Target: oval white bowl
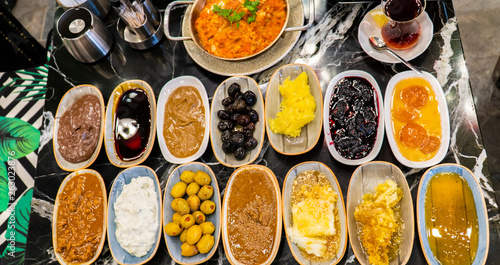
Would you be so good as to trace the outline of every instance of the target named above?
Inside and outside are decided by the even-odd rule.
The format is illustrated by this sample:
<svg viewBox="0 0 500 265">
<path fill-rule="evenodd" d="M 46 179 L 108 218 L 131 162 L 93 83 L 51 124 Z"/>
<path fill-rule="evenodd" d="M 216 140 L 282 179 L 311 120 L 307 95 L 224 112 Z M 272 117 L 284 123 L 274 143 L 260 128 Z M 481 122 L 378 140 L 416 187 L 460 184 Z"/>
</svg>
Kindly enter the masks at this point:
<svg viewBox="0 0 500 265">
<path fill-rule="evenodd" d="M 206 221 L 210 221 L 215 226 L 215 230 L 213 234 L 215 243 L 211 250 L 207 253 L 204 254 L 200 253 L 190 257 L 181 256 L 181 247 L 182 243 L 178 236 L 173 237 L 168 235 L 163 231 L 164 236 L 167 246 L 168 252 L 174 261 L 180 264 L 199 264 L 205 262 L 213 256 L 219 244 L 221 230 L 220 226 L 221 206 L 221 202 L 220 193 L 217 180 L 214 173 L 207 165 L 196 162 L 191 162 L 178 166 L 170 175 L 164 193 L 164 198 L 163 225 L 172 222 L 172 217 L 175 212 L 171 207 L 171 202 L 175 199 L 170 193 L 173 186 L 177 183 L 181 181 L 180 178 L 181 174 L 185 171 L 190 170 L 194 172 L 198 171 L 202 171 L 206 173 L 211 177 L 211 181 L 210 185 L 213 189 L 214 193 L 210 200 L 214 202 L 216 206 L 214 213 L 206 216 Z"/>
<path fill-rule="evenodd" d="M 425 208 L 425 197 L 429 183 L 433 176 L 439 173 L 446 172 L 457 173 L 468 183 L 473 195 L 476 208 L 476 212 L 478 219 L 479 230 L 478 247 L 475 258 L 472 264 L 477 265 L 485 264 L 488 255 L 489 245 L 489 227 L 488 216 L 483 194 L 477 179 L 471 171 L 463 166 L 456 164 L 441 164 L 428 169 L 421 178 L 417 195 L 417 224 L 420 241 L 423 252 L 428 264 L 436 265 L 440 264 L 434 256 L 429 244 L 426 233 Z"/>
<path fill-rule="evenodd" d="M 162 210 L 163 212 L 161 197 L 161 188 L 156 173 L 150 168 L 146 166 L 135 166 L 121 171 L 115 179 L 113 183 L 109 194 L 107 222 L 108 232 L 107 236 L 109 248 L 114 260 L 120 264 L 144 264 L 153 258 L 158 248 L 161 236 L 162 224 Z M 155 185 L 155 190 L 157 195 L 158 211 L 158 216 L 159 224 L 157 228 L 157 239 L 156 241 L 146 255 L 142 257 L 137 257 L 132 255 L 122 248 L 118 242 L 116 236 L 116 230 L 114 204 L 119 195 L 121 194 L 125 185 L 130 183 L 133 178 L 140 177 L 148 177 L 152 179 Z"/>
<path fill-rule="evenodd" d="M 336 264 L 343 258 L 347 245 L 347 237 L 348 233 L 347 228 L 347 222 L 345 208 L 342 191 L 336 177 L 329 167 L 322 163 L 318 162 L 304 162 L 295 166 L 288 172 L 283 185 L 282 199 L 283 209 L 283 219 L 287 241 L 293 255 L 298 263 L 303 265 L 307 264 L 328 265 Z M 323 173 L 327 178 L 333 191 L 339 196 L 335 207 L 339 210 L 340 226 L 340 243 L 335 257 L 330 260 L 323 262 L 311 262 L 304 257 L 297 245 L 293 243 L 291 239 L 288 235 L 288 228 L 293 226 L 291 206 L 291 199 L 293 183 L 298 174 L 304 171 L 308 171 L 313 170 Z"/>
<path fill-rule="evenodd" d="M 181 76 L 168 81 L 163 87 L 158 98 L 156 119 L 158 140 L 161 151 L 164 157 L 168 162 L 178 164 L 184 163 L 196 160 L 205 152 L 208 145 L 210 129 L 210 119 L 209 102 L 205 87 L 199 79 L 193 76 Z M 173 155 L 169 150 L 166 144 L 165 139 L 163 136 L 165 112 L 165 107 L 172 92 L 182 86 L 191 86 L 197 89 L 201 97 L 204 106 L 205 122 L 205 130 L 201 146 L 196 153 L 188 157 L 180 158 Z"/>
<path fill-rule="evenodd" d="M 406 71 L 397 74 L 391 78 L 387 86 L 385 94 L 385 104 L 384 108 L 385 114 L 385 129 L 386 127 L 388 141 L 392 151 L 398 161 L 405 166 L 415 168 L 426 168 L 437 164 L 442 161 L 445 156 L 446 156 L 449 145 L 450 137 L 450 129 L 448 109 L 446 99 L 442 90 L 442 88 L 437 79 L 429 73 L 424 72 L 420 75 L 412 71 Z M 393 91 L 396 84 L 403 79 L 409 78 L 412 77 L 420 77 L 425 79 L 430 83 L 438 101 L 438 108 L 440 113 L 441 125 L 442 129 L 441 142 L 438 151 L 434 157 L 428 160 L 419 162 L 409 160 L 402 155 L 395 141 L 395 138 L 392 127 L 392 123 L 391 112 Z"/>
<path fill-rule="evenodd" d="M 84 169 L 75 171 L 68 175 L 62 182 L 59 187 L 54 205 L 53 213 L 52 230 L 52 234 L 53 250 L 57 249 L 57 237 L 56 233 L 58 216 L 58 210 L 60 197 L 59 196 L 62 192 L 67 183 L 74 177 L 78 175 L 87 173 L 96 176 L 99 180 L 103 197 L 103 226 L 101 240 L 99 244 L 98 248 L 92 259 L 88 261 L 83 263 L 79 263 L 79 265 L 87 265 L 91 264 L 98 258 L 102 251 L 105 242 L 106 237 L 106 233 L 107 203 L 107 198 L 106 187 L 104 181 L 101 176 L 97 171 L 90 169 Z M 65 265 L 75 264 L 74 263 L 70 263 L 64 260 L 62 256 L 58 253 L 54 251 L 56 258 L 60 264 Z"/>
<path fill-rule="evenodd" d="M 263 145 L 265 128 L 264 106 L 264 102 L 260 88 L 256 82 L 251 78 L 244 76 L 236 76 L 227 79 L 221 83 L 215 92 L 212 100 L 211 113 L 210 138 L 212 147 L 217 160 L 226 167 L 238 167 L 252 163 L 259 155 Z M 257 98 L 257 102 L 252 107 L 259 115 L 259 120 L 255 125 L 254 138 L 258 141 L 258 145 L 254 149 L 249 152 L 247 152 L 243 160 L 237 160 L 232 153 L 227 155 L 223 152 L 222 147 L 221 132 L 217 126 L 220 120 L 217 114 L 218 109 L 223 111 L 224 107 L 220 101 L 228 96 L 227 89 L 232 83 L 236 83 L 240 84 L 242 93 L 248 90 L 254 92 Z"/>
<path fill-rule="evenodd" d="M 224 194 L 221 219 L 222 238 L 225 254 L 229 262 L 233 265 L 244 265 L 237 261 L 234 256 L 230 247 L 230 244 L 228 236 L 228 225 L 227 221 L 228 211 L 228 200 L 230 199 L 229 195 L 233 186 L 234 180 L 241 171 L 246 170 L 253 169 L 262 170 L 266 172 L 268 177 L 274 185 L 271 187 L 275 190 L 277 205 L 276 213 L 277 215 L 277 226 L 273 248 L 271 253 L 269 257 L 264 263 L 254 265 L 268 265 L 272 263 L 278 251 L 280 245 L 282 226 L 282 213 L 281 194 L 279 184 L 273 172 L 268 168 L 264 166 L 260 165 L 246 165 L 235 170 L 228 181 Z"/>
<path fill-rule="evenodd" d="M 323 106 L 323 126 L 326 144 L 330 153 L 337 161 L 347 165 L 360 165 L 374 159 L 378 154 L 382 145 L 384 137 L 384 122 L 383 107 L 384 105 L 381 91 L 376 81 L 373 76 L 366 72 L 357 70 L 351 70 L 342 72 L 335 76 L 330 82 L 326 91 Z M 336 149 L 329 126 L 330 108 L 330 103 L 335 85 L 344 77 L 360 77 L 366 79 L 371 84 L 375 91 L 377 103 L 376 109 L 378 112 L 377 136 L 372 150 L 368 155 L 360 159 L 348 159 L 342 156 Z"/>
<path fill-rule="evenodd" d="M 156 133 L 156 102 L 154 93 L 149 84 L 141 80 L 129 80 L 118 85 L 112 92 L 107 105 L 104 133 L 104 141 L 106 153 L 109 160 L 112 164 L 118 167 L 129 167 L 137 165 L 146 160 L 152 150 Z M 126 91 L 133 88 L 139 88 L 146 92 L 149 99 L 151 116 L 150 127 L 150 132 L 144 153 L 139 157 L 133 160 L 125 161 L 119 158 L 114 143 L 114 124 L 116 116 L 115 108 L 120 96 Z"/>
<path fill-rule="evenodd" d="M 380 162 L 368 162 L 358 167 L 353 173 L 349 185 L 347 197 L 347 217 L 350 242 L 357 260 L 364 265 L 369 265 L 368 256 L 364 250 L 357 232 L 357 226 L 354 214 L 355 209 L 363 200 L 363 195 L 367 193 L 373 193 L 376 186 L 390 179 L 396 182 L 398 186 L 403 192 L 403 196 L 400 202 L 401 206 L 402 218 L 404 223 L 402 243 L 399 246 L 398 258 L 390 262 L 389 265 L 403 265 L 407 263 L 412 252 L 414 236 L 414 218 L 412 197 L 405 177 L 399 168 L 392 164 L 387 162 Z"/>
<path fill-rule="evenodd" d="M 62 98 L 57 109 L 55 119 L 53 133 L 53 148 L 56 161 L 60 168 L 67 171 L 72 171 L 86 168 L 92 164 L 96 159 L 100 151 L 102 144 L 104 128 L 105 103 L 101 92 L 97 87 L 90 85 L 81 85 L 74 87 L 67 91 Z M 95 151 L 89 159 L 78 163 L 73 163 L 66 160 L 59 152 L 59 145 L 57 137 L 60 119 L 67 110 L 81 97 L 90 94 L 96 96 L 99 100 L 101 107 L 101 128 L 98 142 Z"/>
<path fill-rule="evenodd" d="M 323 102 L 321 86 L 317 77 L 313 69 L 306 65 L 300 64 L 289 64 L 282 67 L 275 71 L 269 82 L 266 95 L 265 110 L 266 130 L 270 143 L 277 152 L 287 155 L 297 155 L 305 153 L 311 150 L 316 144 L 321 134 L 322 122 Z M 306 72 L 308 77 L 308 84 L 310 88 L 310 93 L 314 98 L 316 103 L 315 118 L 309 123 L 302 127 L 300 136 L 296 137 L 290 137 L 280 134 L 276 134 L 271 131 L 268 123 L 269 119 L 275 119 L 277 114 L 280 110 L 280 105 L 282 101 L 282 97 L 279 90 L 279 86 L 283 84 L 286 79 L 290 76 L 290 80 L 295 80 L 302 72 Z"/>
</svg>

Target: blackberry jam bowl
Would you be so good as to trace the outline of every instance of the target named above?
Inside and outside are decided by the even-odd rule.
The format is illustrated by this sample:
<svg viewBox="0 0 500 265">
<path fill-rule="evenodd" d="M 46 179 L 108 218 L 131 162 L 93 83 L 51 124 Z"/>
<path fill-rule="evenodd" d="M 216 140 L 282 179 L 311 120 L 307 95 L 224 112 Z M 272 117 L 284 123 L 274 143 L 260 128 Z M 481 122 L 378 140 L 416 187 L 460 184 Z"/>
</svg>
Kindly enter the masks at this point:
<svg viewBox="0 0 500 265">
<path fill-rule="evenodd" d="M 330 153 L 337 161 L 347 165 L 358 165 L 373 160 L 378 154 L 380 150 L 384 136 L 384 128 L 383 101 L 381 92 L 376 81 L 371 75 L 364 71 L 350 70 L 339 74 L 332 79 L 328 87 L 325 95 L 323 125 L 326 143 Z"/>
</svg>

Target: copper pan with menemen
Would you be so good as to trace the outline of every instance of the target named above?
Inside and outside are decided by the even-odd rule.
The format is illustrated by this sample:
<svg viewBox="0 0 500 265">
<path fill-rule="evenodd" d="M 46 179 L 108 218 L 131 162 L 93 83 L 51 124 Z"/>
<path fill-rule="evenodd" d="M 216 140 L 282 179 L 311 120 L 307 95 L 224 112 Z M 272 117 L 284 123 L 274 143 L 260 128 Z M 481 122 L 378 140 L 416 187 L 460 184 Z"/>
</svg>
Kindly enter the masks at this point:
<svg viewBox="0 0 500 265">
<path fill-rule="evenodd" d="M 208 55 L 222 60 L 237 61 L 248 59 L 263 53 L 275 44 L 285 32 L 300 31 L 306 30 L 312 25 L 314 16 L 314 1 L 310 1 L 309 14 L 309 22 L 304 26 L 302 18 L 299 25 L 291 25 L 290 21 L 295 19 L 294 14 L 299 8 L 302 15 L 302 5 L 300 1 L 292 0 L 207 0 L 196 0 L 194 1 L 175 1 L 169 4 L 166 9 L 164 23 L 165 34 L 170 40 L 179 41 L 192 40 L 198 48 Z M 183 30 L 181 34 L 190 36 L 172 37 L 169 31 L 169 17 L 173 6 L 189 3 L 190 7 L 186 11 L 184 24 L 188 23 L 188 31 Z"/>
</svg>

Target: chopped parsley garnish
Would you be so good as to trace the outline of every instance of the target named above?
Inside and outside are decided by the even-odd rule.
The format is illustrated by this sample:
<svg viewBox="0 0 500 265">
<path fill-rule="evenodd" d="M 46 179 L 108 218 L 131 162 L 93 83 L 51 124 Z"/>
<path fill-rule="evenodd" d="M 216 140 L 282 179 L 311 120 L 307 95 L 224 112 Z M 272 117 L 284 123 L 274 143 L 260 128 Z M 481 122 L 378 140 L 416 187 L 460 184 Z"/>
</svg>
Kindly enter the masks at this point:
<svg viewBox="0 0 500 265">
<path fill-rule="evenodd" d="M 236 10 L 230 9 L 225 9 L 218 5 L 213 5 L 212 11 L 220 16 L 224 17 L 225 18 L 230 21 L 230 23 L 236 22 L 237 28 L 239 28 L 239 21 L 247 14 L 243 11 L 241 12 L 237 12 L 240 7 L 244 7 L 252 14 L 246 19 L 249 24 L 257 19 L 256 18 L 257 7 L 260 3 L 260 0 L 253 1 L 247 0 L 245 0 L 245 2 L 237 7 Z"/>
</svg>

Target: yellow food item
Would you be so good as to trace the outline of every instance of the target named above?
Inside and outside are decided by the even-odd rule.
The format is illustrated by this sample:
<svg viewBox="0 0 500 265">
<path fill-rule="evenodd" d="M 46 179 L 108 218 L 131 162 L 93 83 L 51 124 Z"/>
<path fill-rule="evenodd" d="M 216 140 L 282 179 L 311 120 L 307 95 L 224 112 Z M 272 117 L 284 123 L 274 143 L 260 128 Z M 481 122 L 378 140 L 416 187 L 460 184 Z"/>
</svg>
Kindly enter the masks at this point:
<svg viewBox="0 0 500 265">
<path fill-rule="evenodd" d="M 388 180 L 378 185 L 375 189 L 375 194 L 366 193 L 363 197 L 363 202 L 356 207 L 354 214 L 357 224 L 358 234 L 365 251 L 369 256 L 369 262 L 374 265 L 389 264 L 390 258 L 389 251 L 398 247 L 400 238 L 399 234 L 402 220 L 396 213 L 400 212 L 398 203 L 402 199 L 403 193 L 394 181 Z"/>
<path fill-rule="evenodd" d="M 196 244 L 203 234 L 202 228 L 198 225 L 192 225 L 188 230 L 186 236 L 186 242 L 192 245 Z"/>
<path fill-rule="evenodd" d="M 195 224 L 195 219 L 191 214 L 187 214 L 183 216 L 180 223 L 183 228 L 187 229 L 189 228 Z"/>
<path fill-rule="evenodd" d="M 180 177 L 181 181 L 185 182 L 186 183 L 190 183 L 194 181 L 195 177 L 196 174 L 192 171 L 188 170 L 183 172 L 182 173 Z"/>
<path fill-rule="evenodd" d="M 199 190 L 198 195 L 198 196 L 202 201 L 207 200 L 211 198 L 213 194 L 213 188 L 209 185 L 205 185 Z"/>
<path fill-rule="evenodd" d="M 187 201 L 189 205 L 191 213 L 192 212 L 199 210 L 199 209 L 201 202 L 198 196 L 196 195 L 192 195 L 188 197 Z"/>
<path fill-rule="evenodd" d="M 212 214 L 215 210 L 215 203 L 211 201 L 207 200 L 200 205 L 200 209 L 202 213 L 207 214 Z"/>
<path fill-rule="evenodd" d="M 428 160 L 434 157 L 437 153 L 441 144 L 441 138 L 442 132 L 440 114 L 436 97 L 431 85 L 426 79 L 419 77 L 412 77 L 401 80 L 395 85 L 392 97 L 391 112 L 392 129 L 395 141 L 402 156 L 411 161 L 419 162 Z"/>
<path fill-rule="evenodd" d="M 276 134 L 283 134 L 291 137 L 295 137 L 299 136 L 301 132 L 301 128 L 313 120 L 315 116 L 316 103 L 314 98 L 311 94 L 308 84 L 308 75 L 303 71 L 295 80 L 291 81 L 289 77 L 284 81 L 284 84 L 279 86 L 279 90 L 283 98 L 283 99 L 280 105 L 280 110 L 277 114 L 275 119 L 270 119 L 269 123 L 271 131 Z"/>
<path fill-rule="evenodd" d="M 215 240 L 213 236 L 209 234 L 204 234 L 206 235 L 203 235 L 196 245 L 200 253 L 208 253 L 212 248 L 214 246 Z"/>
<path fill-rule="evenodd" d="M 179 222 L 171 222 L 166 225 L 165 224 L 164 230 L 165 228 L 165 233 L 170 236 L 176 236 L 180 234 L 183 230 L 183 228 Z"/>
<path fill-rule="evenodd" d="M 179 236 L 180 241 L 183 243 L 187 242 L 186 241 L 187 229 L 184 229 L 180 235 Z"/>
<path fill-rule="evenodd" d="M 211 234 L 215 231 L 215 227 L 212 222 L 207 221 L 200 224 L 201 229 L 202 227 L 203 233 L 204 234 Z"/>
<path fill-rule="evenodd" d="M 199 252 L 196 246 L 190 244 L 186 242 L 181 245 L 181 255 L 189 257 L 189 256 L 193 256 L 199 253 Z"/>
<path fill-rule="evenodd" d="M 187 184 L 183 182 L 178 182 L 172 187 L 171 191 L 171 195 L 175 198 L 181 198 L 185 195 Z"/>
<path fill-rule="evenodd" d="M 299 248 L 304 256 L 309 260 L 315 262 L 319 262 L 331 259 L 336 254 L 340 240 L 339 231 L 340 222 L 338 210 L 335 206 L 339 197 L 333 190 L 326 176 L 320 172 L 311 170 L 299 173 L 294 181 L 292 189 L 292 227 L 287 228 L 288 234 L 292 240 Z"/>
<path fill-rule="evenodd" d="M 429 182 L 429 185 L 425 194 L 425 212 L 426 234 L 432 252 L 441 265 L 465 264 L 472 264 L 478 251 L 479 233 L 479 229 L 478 218 L 473 193 L 469 185 L 459 174 L 450 172 L 444 172 L 436 174 Z"/>
<path fill-rule="evenodd" d="M 208 185 L 210 184 L 211 180 L 210 176 L 206 173 L 202 171 L 197 171 L 194 178 L 195 182 L 201 186 Z"/>
<path fill-rule="evenodd" d="M 196 211 L 192 213 L 195 218 L 195 222 L 198 224 L 202 224 L 201 223 L 205 222 L 206 218 L 205 214 L 200 211 Z"/>
<path fill-rule="evenodd" d="M 195 195 L 199 192 L 200 188 L 200 186 L 195 182 L 190 183 L 187 187 L 186 190 L 187 197 L 188 196 Z"/>
<path fill-rule="evenodd" d="M 370 14 L 376 23 L 379 28 L 382 28 L 388 21 L 388 17 L 384 14 L 383 10 L 379 9 L 376 9 L 372 11 L 371 10 Z"/>
</svg>

